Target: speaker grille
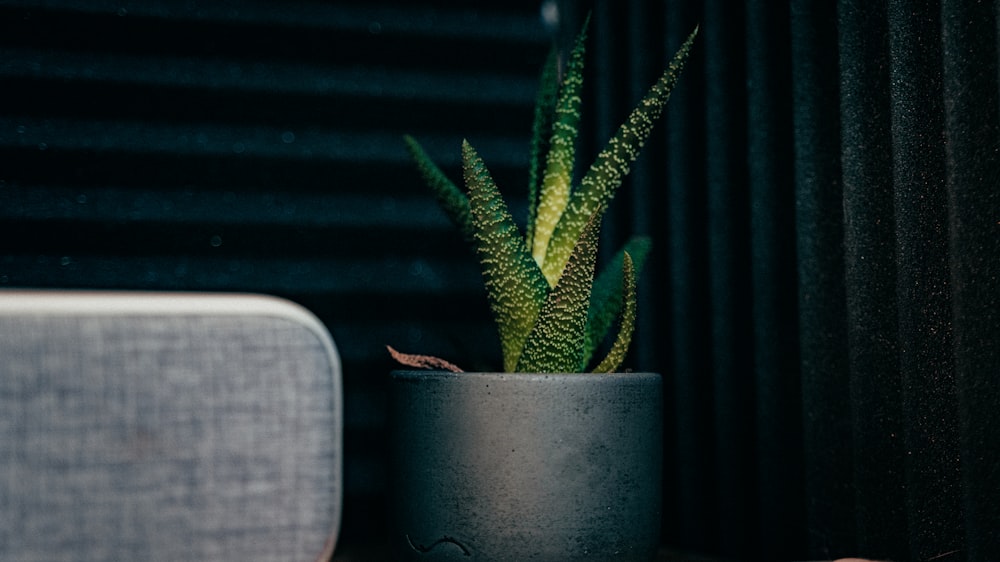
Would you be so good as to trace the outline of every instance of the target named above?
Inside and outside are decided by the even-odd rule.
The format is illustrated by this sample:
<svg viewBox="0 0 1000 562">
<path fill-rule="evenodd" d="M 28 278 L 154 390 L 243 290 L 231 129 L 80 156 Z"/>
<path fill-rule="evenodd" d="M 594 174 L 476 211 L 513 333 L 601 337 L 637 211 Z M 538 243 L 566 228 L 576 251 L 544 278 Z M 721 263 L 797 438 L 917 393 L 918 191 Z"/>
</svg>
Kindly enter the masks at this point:
<svg viewBox="0 0 1000 562">
<path fill-rule="evenodd" d="M 339 370 L 323 334 L 288 317 L 248 314 L 0 314 L 0 560 L 314 560 L 338 520 L 340 499 Z"/>
</svg>

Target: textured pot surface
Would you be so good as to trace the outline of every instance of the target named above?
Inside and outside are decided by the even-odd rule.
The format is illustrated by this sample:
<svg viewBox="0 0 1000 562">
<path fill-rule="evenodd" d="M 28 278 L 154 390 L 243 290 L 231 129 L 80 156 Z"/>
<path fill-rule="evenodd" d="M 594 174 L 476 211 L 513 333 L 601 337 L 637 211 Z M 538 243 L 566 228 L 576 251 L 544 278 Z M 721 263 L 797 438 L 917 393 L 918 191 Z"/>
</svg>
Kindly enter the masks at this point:
<svg viewBox="0 0 1000 562">
<path fill-rule="evenodd" d="M 576 374 L 453 373 L 398 370 L 392 374 L 390 412 L 393 417 L 393 544 L 400 560 L 652 560 L 657 550 L 660 526 L 662 449 L 662 384 L 660 376 L 652 373 Z"/>
</svg>

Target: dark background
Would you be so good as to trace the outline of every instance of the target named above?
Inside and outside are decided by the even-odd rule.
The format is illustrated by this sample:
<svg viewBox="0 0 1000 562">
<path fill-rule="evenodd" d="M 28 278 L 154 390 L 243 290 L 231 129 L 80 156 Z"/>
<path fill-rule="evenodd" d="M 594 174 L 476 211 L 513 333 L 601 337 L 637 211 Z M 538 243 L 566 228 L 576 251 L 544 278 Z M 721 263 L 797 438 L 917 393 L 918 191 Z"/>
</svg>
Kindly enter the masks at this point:
<svg viewBox="0 0 1000 562">
<path fill-rule="evenodd" d="M 581 160 L 589 162 L 696 24 L 702 31 L 664 119 L 610 211 L 603 239 L 609 249 L 636 231 L 654 236 L 654 253 L 640 284 L 640 328 L 628 367 L 664 373 L 668 386 L 664 542 L 675 548 L 750 559 L 796 559 L 859 555 L 907 560 L 1000 560 L 1000 98 L 998 94 L 998 3 L 970 1 L 729 2 L 713 0 L 559 2 L 560 26 L 544 25 L 539 1 L 224 1 L 2 0 L 0 4 L 0 286 L 263 292 L 285 297 L 312 309 L 331 330 L 343 358 L 346 400 L 346 491 L 342 543 L 347 547 L 380 542 L 387 514 L 384 386 L 391 364 L 382 346 L 442 355 L 471 369 L 494 369 L 499 355 L 474 259 L 437 208 L 408 161 L 400 136 L 413 133 L 457 180 L 462 137 L 476 145 L 521 218 L 532 104 L 540 65 L 552 42 L 566 46 L 592 8 Z"/>
</svg>

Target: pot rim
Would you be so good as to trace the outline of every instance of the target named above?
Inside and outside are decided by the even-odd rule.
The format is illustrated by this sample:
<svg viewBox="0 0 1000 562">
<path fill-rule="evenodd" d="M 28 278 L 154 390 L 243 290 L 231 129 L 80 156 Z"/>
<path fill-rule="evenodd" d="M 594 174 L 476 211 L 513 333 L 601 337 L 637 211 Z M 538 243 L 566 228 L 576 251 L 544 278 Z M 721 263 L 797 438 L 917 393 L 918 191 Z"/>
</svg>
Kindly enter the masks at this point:
<svg viewBox="0 0 1000 562">
<path fill-rule="evenodd" d="M 390 374 L 393 379 L 461 379 L 476 380 L 476 379 L 537 381 L 554 380 L 562 382 L 573 380 L 583 380 L 591 383 L 601 379 L 609 381 L 622 380 L 661 380 L 663 375 L 653 372 L 579 373 L 533 373 L 511 372 L 458 372 L 431 370 L 394 369 Z"/>
</svg>

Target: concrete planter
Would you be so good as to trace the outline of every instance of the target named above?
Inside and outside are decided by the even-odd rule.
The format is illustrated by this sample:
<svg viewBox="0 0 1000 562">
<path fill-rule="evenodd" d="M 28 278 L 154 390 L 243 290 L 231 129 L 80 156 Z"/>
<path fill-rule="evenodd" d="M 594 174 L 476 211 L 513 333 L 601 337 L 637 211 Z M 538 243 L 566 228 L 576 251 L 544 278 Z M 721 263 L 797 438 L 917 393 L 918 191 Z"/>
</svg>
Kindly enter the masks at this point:
<svg viewBox="0 0 1000 562">
<path fill-rule="evenodd" d="M 596 374 L 532 374 L 395 371 L 391 379 L 393 520 L 392 541 L 397 560 L 523 561 L 596 560 L 649 561 L 655 557 L 660 533 L 662 454 L 662 384 L 660 376 L 652 373 Z"/>
</svg>

